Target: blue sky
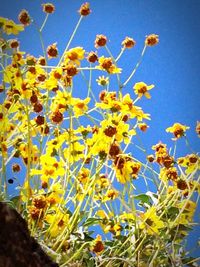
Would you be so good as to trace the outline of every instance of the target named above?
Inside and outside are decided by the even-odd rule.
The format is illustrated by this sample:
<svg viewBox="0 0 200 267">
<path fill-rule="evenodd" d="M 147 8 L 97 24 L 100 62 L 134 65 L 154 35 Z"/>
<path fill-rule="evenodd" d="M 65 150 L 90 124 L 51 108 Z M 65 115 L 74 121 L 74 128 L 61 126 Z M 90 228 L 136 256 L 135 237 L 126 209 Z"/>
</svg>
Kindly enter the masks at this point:
<svg viewBox="0 0 200 267">
<path fill-rule="evenodd" d="M 191 130 L 187 134 L 193 149 L 200 152 L 200 139 L 196 137 L 195 129 L 197 120 L 200 120 L 199 104 L 200 102 L 200 55 L 199 51 L 200 43 L 200 1 L 196 0 L 170 0 L 166 1 L 162 0 L 91 0 L 90 2 L 92 11 L 91 15 L 85 18 L 82 22 L 77 34 L 72 42 L 71 47 L 76 46 L 83 46 L 87 51 L 94 50 L 94 41 L 97 33 L 106 35 L 109 41 L 108 46 L 115 56 L 119 53 L 122 40 L 127 36 L 134 38 L 137 43 L 135 48 L 125 53 L 122 61 L 124 72 L 121 80 L 125 80 L 127 76 L 139 59 L 143 46 L 145 36 L 152 33 L 158 34 L 160 41 L 158 45 L 148 49 L 144 57 L 141 65 L 132 79 L 129 85 L 125 88 L 126 92 L 131 91 L 135 82 L 143 81 L 149 84 L 153 83 L 156 87 L 151 91 L 152 99 L 139 102 L 146 112 L 150 113 L 152 118 L 148 132 L 143 136 L 141 135 L 146 147 L 151 151 L 151 146 L 160 140 L 172 146 L 171 135 L 166 133 L 165 129 L 170 126 L 175 122 L 179 122 L 190 126 Z M 83 2 L 79 0 L 72 1 L 52 1 L 56 7 L 56 12 L 50 16 L 43 34 L 46 46 L 56 42 L 61 53 L 64 49 L 66 44 L 79 17 L 77 11 Z M 40 26 L 45 15 L 41 12 L 41 5 L 44 1 L 22 0 L 10 0 L 8 1 L 2 1 L 0 16 L 4 16 L 12 19 L 17 22 L 17 17 L 22 8 L 26 8 Z M 30 53 L 37 57 L 42 54 L 37 31 L 32 27 L 27 27 L 25 32 L 20 33 L 21 49 Z M 178 149 L 178 153 L 182 154 L 189 153 L 183 144 L 184 142 L 180 139 Z M 97 94 L 101 90 L 97 87 Z M 104 53 L 103 48 L 99 53 Z"/>
</svg>

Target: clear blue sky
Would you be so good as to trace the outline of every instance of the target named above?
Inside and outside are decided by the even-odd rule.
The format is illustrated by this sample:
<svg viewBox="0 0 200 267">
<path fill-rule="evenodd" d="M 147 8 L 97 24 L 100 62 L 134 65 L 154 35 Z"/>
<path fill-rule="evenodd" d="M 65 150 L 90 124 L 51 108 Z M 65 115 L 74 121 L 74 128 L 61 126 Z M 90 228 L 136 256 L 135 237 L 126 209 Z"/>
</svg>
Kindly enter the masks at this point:
<svg viewBox="0 0 200 267">
<path fill-rule="evenodd" d="M 196 138 L 195 128 L 197 120 L 200 120 L 200 111 L 199 107 L 200 99 L 200 21 L 199 17 L 200 11 L 200 0 L 148 0 L 92 0 L 90 1 L 92 11 L 91 15 L 84 19 L 71 46 L 83 46 L 87 51 L 94 50 L 94 42 L 96 34 L 103 34 L 107 36 L 109 40 L 108 46 L 116 56 L 120 50 L 121 42 L 125 36 L 129 36 L 135 39 L 137 43 L 135 48 L 125 53 L 126 60 L 123 66 L 126 73 L 122 78 L 126 79 L 130 69 L 136 64 L 142 50 L 145 36 L 152 33 L 158 34 L 160 39 L 159 45 L 148 49 L 143 60 L 142 64 L 136 73 L 126 91 L 132 90 L 134 83 L 142 80 L 148 84 L 155 84 L 155 88 L 151 92 L 152 100 L 142 100 L 141 104 L 145 111 L 151 114 L 153 120 L 149 123 L 150 128 L 143 138 L 146 146 L 150 148 L 152 144 L 156 143 L 160 140 L 164 142 L 172 144 L 171 136 L 165 132 L 165 128 L 171 126 L 175 121 L 190 126 L 191 130 L 188 134 L 193 150 L 200 151 L 200 139 Z M 50 1 L 56 5 L 56 12 L 50 16 L 44 32 L 45 46 L 57 42 L 60 52 L 62 52 L 71 33 L 78 19 L 78 15 L 77 10 L 84 1 L 76 0 L 64 1 Z M 0 16 L 4 16 L 17 21 L 17 16 L 23 7 L 27 9 L 32 17 L 41 25 L 44 15 L 41 11 L 41 5 L 44 1 L 22 0 L 9 0 L 5 1 L 1 0 L 1 7 Z M 38 40 L 38 36 L 33 27 L 27 27 L 25 32 L 20 33 L 21 49 L 37 56 L 43 54 Z M 184 155 L 184 149 L 180 146 L 178 152 Z"/>
</svg>

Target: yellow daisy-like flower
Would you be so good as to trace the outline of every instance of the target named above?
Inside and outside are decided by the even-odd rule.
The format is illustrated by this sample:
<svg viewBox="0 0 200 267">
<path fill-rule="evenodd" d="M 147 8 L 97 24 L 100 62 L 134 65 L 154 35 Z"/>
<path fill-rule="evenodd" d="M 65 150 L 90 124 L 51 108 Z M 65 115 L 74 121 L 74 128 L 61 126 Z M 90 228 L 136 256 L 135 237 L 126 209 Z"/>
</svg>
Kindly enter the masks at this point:
<svg viewBox="0 0 200 267">
<path fill-rule="evenodd" d="M 141 120 L 146 119 L 150 120 L 150 114 L 146 113 L 144 113 L 141 107 L 137 106 L 134 105 L 133 101 L 130 96 L 131 95 L 127 94 L 121 99 L 123 105 L 122 108 L 123 113 L 127 115 L 130 115 L 130 118 L 137 118 L 138 121 L 143 121 Z"/>
<path fill-rule="evenodd" d="M 104 196 L 103 197 L 102 201 L 105 202 L 116 199 L 117 198 L 119 193 L 118 192 L 117 190 L 113 189 L 108 189 Z"/>
<path fill-rule="evenodd" d="M 90 98 L 88 97 L 84 99 L 83 100 L 79 98 L 73 98 L 72 101 L 73 109 L 75 117 L 78 117 L 84 114 L 88 109 L 87 103 L 88 104 L 90 100 Z"/>
<path fill-rule="evenodd" d="M 138 95 L 139 99 L 140 98 L 144 95 L 146 98 L 150 99 L 151 97 L 148 91 L 152 89 L 153 87 L 154 89 L 154 85 L 153 84 L 151 85 L 147 85 L 146 83 L 142 82 L 137 82 L 139 83 L 135 83 L 134 88 L 133 86 L 135 94 Z"/>
<path fill-rule="evenodd" d="M 80 183 L 84 184 L 88 183 L 90 175 L 90 170 L 86 168 L 82 168 L 79 173 L 78 172 L 77 178 Z"/>
<path fill-rule="evenodd" d="M 177 161 L 178 165 L 185 168 L 185 172 L 186 174 L 190 174 L 196 170 L 200 169 L 200 157 L 198 155 L 194 154 L 191 154 L 187 155 L 185 157 L 181 157 L 177 159 Z"/>
<path fill-rule="evenodd" d="M 73 48 L 69 50 L 65 53 L 65 58 L 64 62 L 67 63 L 70 61 L 71 61 L 78 65 L 79 67 L 80 63 L 81 62 L 79 61 L 84 59 L 85 50 L 81 47 L 76 47 L 74 48 Z"/>
<path fill-rule="evenodd" d="M 8 35 L 12 34 L 16 35 L 20 33 L 19 32 L 24 30 L 24 26 L 20 24 L 16 24 L 13 20 L 9 20 L 6 18 L 0 17 L 0 27 L 2 27 L 3 31 Z"/>
<path fill-rule="evenodd" d="M 122 184 L 126 184 L 124 183 L 129 182 L 131 178 L 136 179 L 141 167 L 141 164 L 137 162 L 130 161 L 126 159 L 123 159 L 123 157 L 116 157 L 115 162 L 114 168 L 116 172 L 116 179 Z"/>
<path fill-rule="evenodd" d="M 97 235 L 97 236 L 91 243 L 90 250 L 96 254 L 99 255 L 103 252 L 104 248 L 104 244 L 103 244 L 101 235 Z"/>
<path fill-rule="evenodd" d="M 154 207 L 150 207 L 145 213 L 141 214 L 142 221 L 139 226 L 140 229 L 146 229 L 148 234 L 152 235 L 158 233 L 160 229 L 164 227 L 164 222 L 157 216 L 156 211 L 156 207 L 152 206 Z"/>
<path fill-rule="evenodd" d="M 64 193 L 64 190 L 62 184 L 59 182 L 54 182 L 56 183 L 52 183 L 49 189 L 49 192 L 47 196 L 46 195 L 46 199 L 49 205 L 51 205 L 51 207 L 56 205 L 57 204 L 62 202 L 62 197 Z M 42 182 L 44 182 L 43 180 Z"/>
<path fill-rule="evenodd" d="M 127 213 L 125 212 L 119 216 L 119 219 L 124 223 L 125 222 L 129 222 L 130 224 L 130 220 L 132 222 L 136 221 L 134 220 L 136 219 L 134 214 L 132 213 Z"/>
<path fill-rule="evenodd" d="M 48 214 L 46 215 L 45 220 L 46 222 L 50 224 L 50 226 L 48 230 L 51 236 L 54 237 L 55 237 L 60 233 L 68 226 L 69 218 L 69 214 L 63 212 L 57 209 L 58 210 L 53 209 L 52 211 L 56 211 L 56 213 Z"/>
<path fill-rule="evenodd" d="M 84 154 L 85 146 L 82 144 L 76 141 L 75 142 L 71 142 L 69 147 L 64 149 L 63 151 L 65 159 L 71 163 L 79 161 L 79 160 L 84 158 Z"/>
<path fill-rule="evenodd" d="M 121 72 L 121 68 L 118 68 L 113 62 L 111 57 L 105 57 L 103 56 L 99 58 L 99 66 L 96 66 L 96 69 L 98 69 L 106 71 L 110 74 L 122 73 Z"/>
<path fill-rule="evenodd" d="M 104 76 L 99 76 L 97 80 L 96 78 L 96 80 L 98 84 L 98 85 L 103 86 L 105 86 L 109 84 L 109 78 Z"/>
<path fill-rule="evenodd" d="M 190 128 L 191 127 L 189 127 L 185 125 L 183 125 L 179 123 L 174 123 L 173 126 L 167 128 L 166 131 L 166 132 L 173 133 L 175 138 L 172 139 L 175 140 L 176 140 L 182 137 L 183 136 L 184 136 L 186 130 Z"/>
<path fill-rule="evenodd" d="M 191 222 L 192 222 L 193 217 L 196 209 L 196 203 L 193 201 L 186 199 L 184 200 L 176 206 L 181 210 L 184 206 L 184 210 L 181 214 L 180 212 L 179 215 L 176 220 L 176 225 L 178 224 L 182 224 L 187 225 Z M 174 223 L 173 221 L 172 224 Z"/>
<path fill-rule="evenodd" d="M 61 161 L 57 161 L 56 158 L 53 157 L 47 154 L 45 154 L 40 157 L 41 166 L 42 166 L 41 170 L 36 169 L 32 169 L 31 172 L 31 174 L 32 176 L 37 175 L 41 175 L 41 181 L 43 182 L 47 182 L 48 184 L 49 179 L 55 179 L 59 177 L 60 175 L 61 177 L 65 174 L 65 170 L 62 162 Z"/>
</svg>

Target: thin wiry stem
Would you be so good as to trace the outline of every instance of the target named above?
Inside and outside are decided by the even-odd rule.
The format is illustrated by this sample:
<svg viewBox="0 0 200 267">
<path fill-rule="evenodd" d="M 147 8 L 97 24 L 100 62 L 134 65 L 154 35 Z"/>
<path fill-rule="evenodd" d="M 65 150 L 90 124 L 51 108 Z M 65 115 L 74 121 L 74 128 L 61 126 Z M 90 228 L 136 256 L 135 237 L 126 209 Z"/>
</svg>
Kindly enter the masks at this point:
<svg viewBox="0 0 200 267">
<path fill-rule="evenodd" d="M 131 79 L 140 65 L 141 63 L 146 50 L 146 47 L 148 46 L 145 45 L 142 51 L 141 56 L 138 62 L 133 70 L 127 79 L 123 84 L 122 86 L 125 87 Z"/>
<path fill-rule="evenodd" d="M 81 22 L 83 18 L 83 16 L 80 16 L 80 17 L 71 36 L 62 55 L 58 64 L 57 67 L 61 65 L 62 62 L 66 52 L 68 49 L 76 33 Z"/>
</svg>

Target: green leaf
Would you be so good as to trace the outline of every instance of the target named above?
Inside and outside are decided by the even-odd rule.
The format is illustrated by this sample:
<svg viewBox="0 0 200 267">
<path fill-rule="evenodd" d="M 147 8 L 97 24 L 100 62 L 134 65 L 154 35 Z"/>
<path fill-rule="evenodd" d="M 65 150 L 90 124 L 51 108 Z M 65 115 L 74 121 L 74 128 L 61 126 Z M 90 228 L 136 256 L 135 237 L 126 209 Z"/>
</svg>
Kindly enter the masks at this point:
<svg viewBox="0 0 200 267">
<path fill-rule="evenodd" d="M 136 195 L 134 198 L 140 201 L 140 203 L 142 203 L 145 204 L 143 203 L 150 204 L 151 202 L 151 197 L 145 194 L 138 194 L 140 195 Z"/>
<path fill-rule="evenodd" d="M 173 218 L 175 218 L 179 213 L 179 209 L 175 207 L 170 207 L 167 211 L 167 216 Z"/>
</svg>

